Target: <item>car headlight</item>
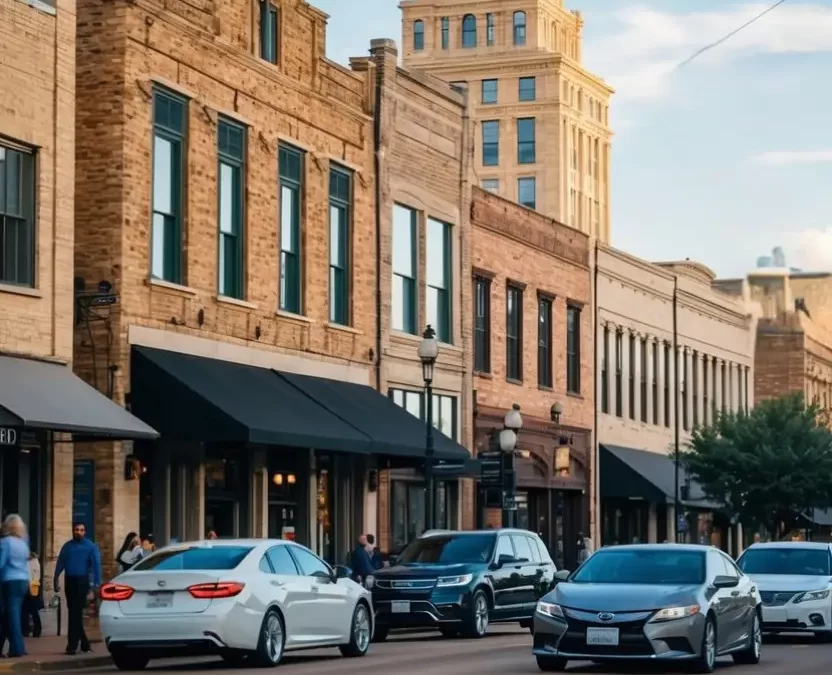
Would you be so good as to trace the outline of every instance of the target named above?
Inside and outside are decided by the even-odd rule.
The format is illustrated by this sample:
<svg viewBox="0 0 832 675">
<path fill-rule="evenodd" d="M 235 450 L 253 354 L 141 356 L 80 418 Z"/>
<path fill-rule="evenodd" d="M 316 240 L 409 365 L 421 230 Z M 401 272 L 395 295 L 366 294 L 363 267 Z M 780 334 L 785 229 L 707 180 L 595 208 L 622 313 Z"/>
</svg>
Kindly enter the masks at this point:
<svg viewBox="0 0 832 675">
<path fill-rule="evenodd" d="M 464 586 L 470 584 L 473 578 L 472 573 L 463 575 L 440 577 L 437 582 L 437 587 L 447 587 Z"/>
<path fill-rule="evenodd" d="M 562 608 L 557 604 L 540 601 L 537 605 L 536 610 L 537 613 L 556 619 L 565 619 L 565 617 Z"/>
<path fill-rule="evenodd" d="M 652 622 L 668 621 L 680 619 L 695 615 L 700 612 L 701 607 L 698 605 L 692 605 L 688 606 L 681 606 L 666 608 L 659 610 L 651 619 Z"/>
<path fill-rule="evenodd" d="M 364 584 L 367 589 L 371 589 L 373 588 L 375 583 L 375 579 L 373 575 L 368 575 L 365 579 Z"/>
<path fill-rule="evenodd" d="M 826 599 L 831 594 L 829 589 L 806 592 L 798 595 L 793 602 L 797 603 L 814 601 Z"/>
</svg>

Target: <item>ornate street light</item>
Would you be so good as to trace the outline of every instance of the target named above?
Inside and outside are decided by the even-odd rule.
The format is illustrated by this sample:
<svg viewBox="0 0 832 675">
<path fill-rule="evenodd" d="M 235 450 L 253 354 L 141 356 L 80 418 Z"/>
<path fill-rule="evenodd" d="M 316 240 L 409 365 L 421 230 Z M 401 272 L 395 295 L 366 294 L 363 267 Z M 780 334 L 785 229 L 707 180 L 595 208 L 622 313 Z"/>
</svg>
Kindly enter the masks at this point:
<svg viewBox="0 0 832 675">
<path fill-rule="evenodd" d="M 501 450 L 505 455 L 502 464 L 504 466 L 508 465 L 510 471 L 508 485 L 504 480 L 503 491 L 503 524 L 512 525 L 514 506 L 516 495 L 516 481 L 514 456 L 520 430 L 523 422 L 520 413 L 520 407 L 516 402 L 504 417 L 504 426 L 499 435 L 499 445 Z M 511 502 L 511 508 L 506 508 L 506 502 Z"/>
<path fill-rule="evenodd" d="M 435 529 L 434 516 L 434 455 L 433 406 L 432 384 L 434 376 L 435 364 L 439 354 L 439 347 L 434 330 L 429 324 L 425 330 L 418 348 L 418 355 L 422 364 L 423 378 L 425 386 L 425 408 L 426 438 L 425 467 L 424 471 L 426 496 L 425 503 L 425 526 L 427 530 Z"/>
</svg>

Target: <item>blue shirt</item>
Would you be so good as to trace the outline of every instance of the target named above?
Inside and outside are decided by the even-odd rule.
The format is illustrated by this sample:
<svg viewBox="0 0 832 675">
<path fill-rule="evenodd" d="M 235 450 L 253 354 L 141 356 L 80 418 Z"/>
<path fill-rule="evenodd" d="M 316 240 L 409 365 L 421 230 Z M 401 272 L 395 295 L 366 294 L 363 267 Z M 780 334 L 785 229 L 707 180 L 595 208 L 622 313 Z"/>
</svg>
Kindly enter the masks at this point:
<svg viewBox="0 0 832 675">
<path fill-rule="evenodd" d="M 29 563 L 30 555 L 30 550 L 26 540 L 13 536 L 7 536 L 0 539 L 0 581 L 30 581 Z"/>
<path fill-rule="evenodd" d="M 92 582 L 94 586 L 101 586 L 101 565 L 99 549 L 94 543 L 86 539 L 77 540 L 73 539 L 64 544 L 58 556 L 54 577 L 56 582 L 61 573 L 65 572 L 67 577 L 87 577 L 92 576 Z"/>
<path fill-rule="evenodd" d="M 366 579 L 367 576 L 372 575 L 374 570 L 369 556 L 366 551 L 365 547 L 359 544 L 353 552 L 352 559 L 354 576 Z"/>
</svg>

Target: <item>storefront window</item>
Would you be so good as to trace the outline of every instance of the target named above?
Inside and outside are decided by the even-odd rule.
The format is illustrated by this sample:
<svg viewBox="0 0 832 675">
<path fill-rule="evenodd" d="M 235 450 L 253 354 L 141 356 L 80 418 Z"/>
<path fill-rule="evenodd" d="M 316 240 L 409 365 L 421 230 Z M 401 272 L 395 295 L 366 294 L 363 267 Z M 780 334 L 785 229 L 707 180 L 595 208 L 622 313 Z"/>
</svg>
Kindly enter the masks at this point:
<svg viewBox="0 0 832 675">
<path fill-rule="evenodd" d="M 237 459 L 217 458 L 209 458 L 204 463 L 206 496 L 205 505 L 205 531 L 212 530 L 220 537 L 231 538 L 240 536 L 240 491 L 241 487 L 240 478 L 240 463 Z"/>
<path fill-rule="evenodd" d="M 398 553 L 411 541 L 428 529 L 425 520 L 425 487 L 422 481 L 393 480 L 391 484 L 392 494 L 392 553 Z M 455 482 L 440 481 L 435 484 L 436 501 L 435 510 L 436 528 L 441 529 L 455 529 L 456 525 Z"/>
<path fill-rule="evenodd" d="M 458 440 L 457 407 L 457 398 L 445 395 L 434 394 L 432 416 L 433 426 L 445 435 L 454 440 Z M 391 389 L 389 394 L 395 403 L 423 421 L 427 412 L 424 409 L 424 392 L 396 389 Z"/>
</svg>

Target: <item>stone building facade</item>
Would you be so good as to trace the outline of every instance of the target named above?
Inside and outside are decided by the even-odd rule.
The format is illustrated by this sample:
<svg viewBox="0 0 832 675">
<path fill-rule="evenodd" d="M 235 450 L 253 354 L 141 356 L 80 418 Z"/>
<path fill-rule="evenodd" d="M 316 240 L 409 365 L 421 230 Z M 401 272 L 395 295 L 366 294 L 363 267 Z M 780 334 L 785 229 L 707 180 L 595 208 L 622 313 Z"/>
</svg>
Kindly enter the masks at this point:
<svg viewBox="0 0 832 675">
<path fill-rule="evenodd" d="M 579 12 L 566 9 L 563 2 L 548 0 L 402 0 L 403 61 L 406 66 L 429 72 L 467 90 L 476 122 L 474 167 L 481 186 L 608 243 L 610 235 L 609 188 L 612 133 L 609 126 L 609 101 L 614 90 L 584 67 L 582 56 L 583 20 Z"/>
<path fill-rule="evenodd" d="M 560 566 L 575 569 L 578 533 L 590 534 L 595 525 L 593 490 L 595 475 L 593 424 L 594 399 L 590 251 L 587 235 L 476 187 L 472 189 L 472 247 L 475 420 L 475 445 L 478 453 L 493 449 L 506 412 L 517 403 L 523 420 L 514 461 L 518 500 L 513 519 L 516 525 L 538 532 Z M 499 525 L 500 509 L 485 509 L 487 496 L 481 489 L 477 502 L 492 525 Z"/>
<path fill-rule="evenodd" d="M 599 245 L 597 253 L 597 350 L 598 422 L 602 543 L 673 540 L 678 531 L 688 539 L 699 540 L 704 536 L 718 545 L 731 547 L 733 532 L 703 500 L 701 490 L 684 475 L 679 476 L 678 485 L 684 514 L 674 512 L 676 481 L 673 458 L 677 440 L 682 451 L 693 427 L 711 423 L 719 411 L 748 410 L 754 403 L 754 367 L 756 315 L 748 303 L 714 288 L 714 274 L 704 265 L 690 261 L 651 264 L 615 249 Z"/>
</svg>

